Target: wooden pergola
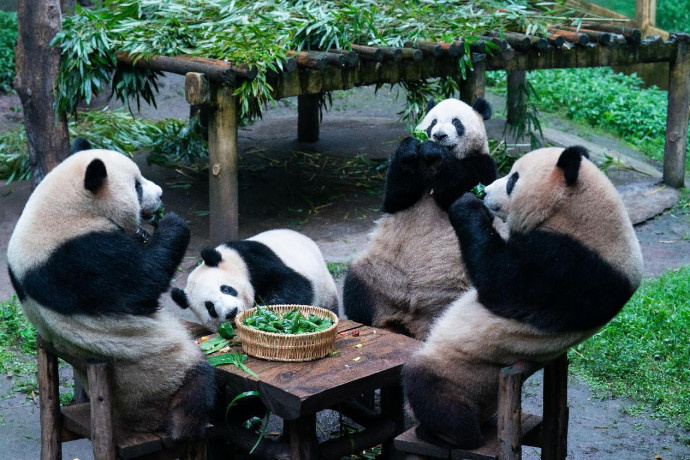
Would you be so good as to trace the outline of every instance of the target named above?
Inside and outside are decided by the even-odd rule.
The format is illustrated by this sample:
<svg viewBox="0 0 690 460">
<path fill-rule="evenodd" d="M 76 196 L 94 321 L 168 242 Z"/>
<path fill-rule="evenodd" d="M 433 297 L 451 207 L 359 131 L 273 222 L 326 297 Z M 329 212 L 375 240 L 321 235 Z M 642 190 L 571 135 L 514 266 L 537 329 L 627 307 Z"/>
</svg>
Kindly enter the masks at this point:
<svg viewBox="0 0 690 460">
<path fill-rule="evenodd" d="M 527 36 L 519 33 L 489 34 L 470 46 L 473 67 L 464 80 L 461 76 L 458 61 L 466 51 L 464 42 L 444 43 L 428 42 L 410 43 L 402 48 L 354 46 L 350 49 L 288 53 L 290 57 L 283 63 L 283 71 L 268 75 L 268 81 L 274 89 L 274 99 L 298 96 L 298 138 L 303 141 L 317 141 L 319 134 L 319 96 L 323 91 L 344 90 L 359 86 L 447 77 L 458 79 L 461 99 L 470 104 L 479 96 L 483 96 L 486 70 L 509 70 L 509 101 L 528 70 L 609 66 L 628 66 L 643 63 L 668 63 L 670 70 L 663 173 L 663 182 L 674 187 L 683 187 L 684 181 L 690 98 L 690 57 L 688 50 L 690 34 L 671 34 L 667 40 L 657 36 L 642 37 L 640 30 L 621 26 L 593 23 L 578 30 L 551 30 L 548 37 Z M 187 57 L 160 57 L 137 61 L 136 66 L 186 75 L 185 87 L 187 102 L 208 112 L 210 241 L 214 244 L 238 237 L 238 112 L 234 90 L 242 81 L 256 77 L 256 70 L 246 66 L 236 66 L 217 60 Z M 486 40 L 498 46 L 498 51 L 486 53 Z M 126 55 L 118 55 L 118 62 L 132 65 L 132 59 Z"/>
</svg>

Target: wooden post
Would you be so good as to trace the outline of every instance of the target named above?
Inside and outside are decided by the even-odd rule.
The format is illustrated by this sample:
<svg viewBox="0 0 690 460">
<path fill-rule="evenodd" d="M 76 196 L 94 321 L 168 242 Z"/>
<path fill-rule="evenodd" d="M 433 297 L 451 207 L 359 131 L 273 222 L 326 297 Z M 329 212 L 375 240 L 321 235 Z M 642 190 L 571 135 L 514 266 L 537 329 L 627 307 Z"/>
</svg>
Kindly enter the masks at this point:
<svg viewBox="0 0 690 460">
<path fill-rule="evenodd" d="M 460 95 L 460 99 L 471 106 L 478 97 L 483 97 L 485 88 L 486 54 L 472 53 L 473 70 L 467 70 L 467 78 L 459 80 Z"/>
<path fill-rule="evenodd" d="M 45 348 L 43 339 L 38 335 L 37 344 L 38 378 L 40 410 L 41 442 L 41 460 L 58 460 L 62 459 L 61 440 L 61 417 L 59 399 L 59 379 L 57 357 L 48 352 Z"/>
<path fill-rule="evenodd" d="M 523 381 L 523 375 L 519 370 L 509 367 L 501 370 L 499 377 L 499 384 L 497 418 L 498 450 L 498 458 L 501 460 L 520 460 L 522 451 L 521 448 L 521 440 L 522 436 L 521 427 L 521 389 Z"/>
<path fill-rule="evenodd" d="M 644 30 L 645 29 L 650 26 L 655 26 L 656 22 L 656 0 L 636 0 L 635 5 L 635 21 L 638 27 Z"/>
<path fill-rule="evenodd" d="M 50 46 L 50 42 L 61 29 L 60 0 L 20 0 L 17 5 L 18 36 L 15 54 L 16 77 L 14 81 L 14 87 L 22 103 L 24 123 L 27 134 L 33 189 L 41 182 L 45 175 L 70 154 L 69 138 L 66 117 L 64 113 L 56 117 L 53 111 L 55 80 L 60 64 L 60 48 Z"/>
<path fill-rule="evenodd" d="M 110 383 L 110 370 L 107 362 L 97 361 L 89 361 L 87 364 L 87 377 L 89 386 L 91 418 L 91 434 L 90 438 L 92 443 L 95 458 L 101 460 L 116 460 L 115 444 L 113 433 L 113 399 Z"/>
<path fill-rule="evenodd" d="M 287 421 L 290 444 L 291 458 L 294 460 L 309 460 L 318 458 L 318 447 L 316 433 L 316 415 L 299 417 L 299 419 Z"/>
<path fill-rule="evenodd" d="M 670 62 L 668 100 L 663 170 L 663 182 L 670 186 L 680 188 L 684 186 L 684 182 L 690 98 L 690 55 L 688 51 L 688 45 L 690 41 L 690 34 L 678 34 L 675 36 L 677 47 L 675 59 Z"/>
<path fill-rule="evenodd" d="M 402 385 L 396 385 L 381 389 L 381 412 L 384 417 L 393 421 L 395 425 L 395 432 L 382 446 L 382 453 L 385 458 L 404 458 L 403 453 L 395 451 L 394 442 L 394 437 L 403 432 L 405 427 L 404 404 L 404 395 Z"/>
<path fill-rule="evenodd" d="M 512 126 L 516 126 L 523 121 L 524 116 L 526 99 L 525 97 L 526 71 L 507 71 L 507 99 L 506 103 L 507 107 L 507 123 Z"/>
<path fill-rule="evenodd" d="M 298 96 L 298 140 L 301 142 L 317 142 L 319 139 L 320 117 L 319 102 L 320 94 L 306 94 Z"/>
<path fill-rule="evenodd" d="M 229 240 L 238 239 L 238 116 L 233 87 L 220 84 L 211 84 L 211 93 L 212 109 L 209 121 L 209 196 L 210 230 L 209 238 L 212 245 L 216 245 Z"/>
<path fill-rule="evenodd" d="M 547 365 L 544 369 L 543 412 L 542 455 L 542 459 L 549 460 L 565 460 L 567 452 L 567 436 L 569 413 L 567 402 L 567 388 L 568 366 L 567 354 L 564 354 Z"/>
</svg>

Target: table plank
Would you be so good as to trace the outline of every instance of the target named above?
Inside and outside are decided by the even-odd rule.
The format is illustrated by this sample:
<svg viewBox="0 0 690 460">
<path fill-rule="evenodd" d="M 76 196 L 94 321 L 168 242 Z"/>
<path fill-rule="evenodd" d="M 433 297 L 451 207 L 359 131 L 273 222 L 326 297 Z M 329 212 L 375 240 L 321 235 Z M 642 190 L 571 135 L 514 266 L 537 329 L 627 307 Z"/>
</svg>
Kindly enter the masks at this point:
<svg viewBox="0 0 690 460">
<path fill-rule="evenodd" d="M 336 355 L 310 362 L 292 363 L 271 362 L 250 357 L 245 364 L 260 376 L 257 380 L 234 366 L 218 366 L 219 370 L 227 377 L 229 386 L 236 391 L 257 390 L 266 406 L 278 415 L 288 420 L 293 420 L 304 414 L 310 414 L 357 394 L 398 383 L 402 366 L 422 343 L 408 337 L 349 321 L 343 321 L 341 332 L 347 332 L 347 335 L 338 335 L 335 344 Z M 360 331 L 357 338 L 351 334 L 354 329 Z"/>
</svg>

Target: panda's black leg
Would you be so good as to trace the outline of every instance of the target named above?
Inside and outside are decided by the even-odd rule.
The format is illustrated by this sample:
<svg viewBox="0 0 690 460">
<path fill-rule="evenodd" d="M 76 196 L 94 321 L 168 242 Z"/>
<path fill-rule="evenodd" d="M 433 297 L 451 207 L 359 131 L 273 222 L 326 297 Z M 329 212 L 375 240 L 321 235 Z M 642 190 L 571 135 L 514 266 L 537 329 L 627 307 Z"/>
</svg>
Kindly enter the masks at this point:
<svg viewBox="0 0 690 460">
<path fill-rule="evenodd" d="M 472 449 L 480 446 L 485 442 L 481 433 L 477 404 L 459 392 L 459 388 L 434 373 L 432 369 L 422 363 L 413 361 L 405 366 L 403 374 L 403 382 L 409 403 L 419 424 L 417 435 L 423 440 L 448 447 L 458 447 L 466 449 Z"/>
<path fill-rule="evenodd" d="M 423 181 L 419 171 L 418 162 L 419 158 L 418 153 L 420 144 L 418 140 L 412 137 L 408 137 L 401 142 L 393 156 L 387 173 L 382 210 L 387 213 L 394 213 L 408 208 L 418 201 L 422 194 L 424 189 Z"/>
<path fill-rule="evenodd" d="M 207 421 L 215 402 L 216 386 L 214 369 L 207 363 L 200 363 L 188 371 L 183 385 L 174 395 L 169 407 L 167 433 L 173 440 L 198 440 L 204 437 Z"/>
</svg>

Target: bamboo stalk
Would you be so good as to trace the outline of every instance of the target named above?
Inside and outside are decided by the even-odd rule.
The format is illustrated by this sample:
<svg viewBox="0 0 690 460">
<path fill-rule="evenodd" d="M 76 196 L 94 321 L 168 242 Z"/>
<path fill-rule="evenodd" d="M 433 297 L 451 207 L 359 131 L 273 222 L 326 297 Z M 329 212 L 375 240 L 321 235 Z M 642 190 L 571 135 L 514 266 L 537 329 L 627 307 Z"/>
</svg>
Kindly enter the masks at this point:
<svg viewBox="0 0 690 460">
<path fill-rule="evenodd" d="M 626 40 L 635 44 L 639 44 L 642 40 L 642 34 L 640 30 L 636 28 L 632 28 L 614 24 L 604 24 L 595 23 L 591 24 L 587 24 L 587 27 L 591 29 L 610 33 L 623 35 Z"/>
<path fill-rule="evenodd" d="M 287 51 L 288 56 L 294 58 L 300 67 L 312 68 L 318 70 L 323 70 L 329 63 L 326 57 L 322 53 L 310 52 L 303 51 L 299 52 L 292 50 Z"/>
<path fill-rule="evenodd" d="M 555 37 L 553 38 L 561 36 L 568 42 L 573 43 L 577 45 L 584 46 L 590 43 L 590 38 L 587 34 L 583 33 L 579 33 L 571 31 L 556 29 L 549 29 L 549 32 Z"/>
<path fill-rule="evenodd" d="M 236 67 L 222 61 L 199 58 L 158 56 L 154 56 L 147 60 L 141 59 L 137 60 L 126 53 L 118 53 L 117 58 L 118 62 L 135 67 L 145 68 L 151 70 L 164 71 L 184 75 L 189 72 L 203 73 L 206 77 L 213 81 L 234 83 L 237 76 Z"/>
<path fill-rule="evenodd" d="M 359 55 L 361 59 L 370 61 L 381 62 L 384 57 L 384 53 L 382 49 L 378 48 L 361 45 L 354 45 L 353 43 L 352 48 Z"/>
<path fill-rule="evenodd" d="M 328 52 L 334 54 L 339 54 L 345 56 L 345 63 L 344 67 L 355 67 L 359 62 L 359 56 L 355 51 L 346 49 L 329 49 Z"/>
<path fill-rule="evenodd" d="M 438 58 L 443 54 L 443 49 L 440 44 L 435 42 L 423 41 L 418 41 L 416 44 L 412 42 L 406 42 L 404 46 L 406 47 L 417 48 L 421 50 L 424 54 Z"/>
<path fill-rule="evenodd" d="M 511 46 L 515 49 L 519 51 L 524 52 L 528 51 L 531 47 L 531 42 L 530 38 L 526 35 L 520 33 L 514 32 L 505 32 L 502 37 L 498 31 L 487 32 L 488 35 L 493 37 L 503 38 Z"/>
</svg>

